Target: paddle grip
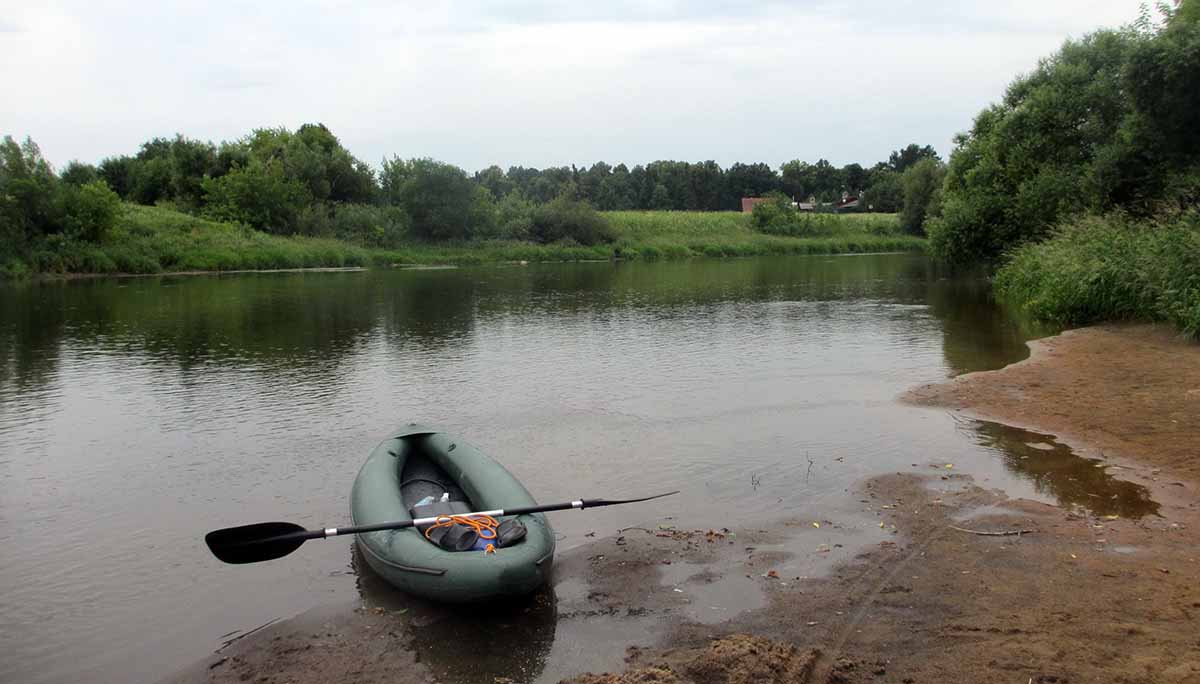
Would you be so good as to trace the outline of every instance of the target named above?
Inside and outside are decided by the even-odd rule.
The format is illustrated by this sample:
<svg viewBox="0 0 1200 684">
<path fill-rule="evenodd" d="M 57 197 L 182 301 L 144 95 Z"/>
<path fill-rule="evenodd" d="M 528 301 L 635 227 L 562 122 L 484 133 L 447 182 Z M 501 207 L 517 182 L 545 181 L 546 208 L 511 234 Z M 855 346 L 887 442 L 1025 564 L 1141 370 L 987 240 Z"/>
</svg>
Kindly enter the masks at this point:
<svg viewBox="0 0 1200 684">
<path fill-rule="evenodd" d="M 503 509 L 503 515 L 508 516 L 540 512 L 546 512 L 562 510 L 568 510 L 576 508 L 575 502 L 564 502 L 564 503 L 549 505 L 538 505 Z"/>
</svg>

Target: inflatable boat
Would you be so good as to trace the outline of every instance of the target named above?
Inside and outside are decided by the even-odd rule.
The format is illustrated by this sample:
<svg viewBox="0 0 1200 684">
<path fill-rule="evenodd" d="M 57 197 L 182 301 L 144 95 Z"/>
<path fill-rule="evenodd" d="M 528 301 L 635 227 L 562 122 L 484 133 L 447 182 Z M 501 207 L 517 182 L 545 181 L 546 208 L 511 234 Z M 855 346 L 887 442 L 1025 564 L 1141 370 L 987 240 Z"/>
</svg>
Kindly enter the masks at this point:
<svg viewBox="0 0 1200 684">
<path fill-rule="evenodd" d="M 356 538 L 364 559 L 374 572 L 401 591 L 437 601 L 463 603 L 498 599 L 531 593 L 545 582 L 553 564 L 555 534 L 543 513 L 532 513 L 496 520 L 502 533 L 517 528 L 522 534 L 487 537 L 488 531 L 458 530 L 450 513 L 518 508 L 537 505 L 525 487 L 504 467 L 469 444 L 446 433 L 412 423 L 391 435 L 375 448 L 359 472 L 351 492 L 351 514 L 355 526 L 402 520 L 425 519 L 424 511 L 447 512 L 443 521 L 450 529 L 411 528 L 360 533 Z M 453 536 L 458 545 L 441 540 Z"/>
</svg>

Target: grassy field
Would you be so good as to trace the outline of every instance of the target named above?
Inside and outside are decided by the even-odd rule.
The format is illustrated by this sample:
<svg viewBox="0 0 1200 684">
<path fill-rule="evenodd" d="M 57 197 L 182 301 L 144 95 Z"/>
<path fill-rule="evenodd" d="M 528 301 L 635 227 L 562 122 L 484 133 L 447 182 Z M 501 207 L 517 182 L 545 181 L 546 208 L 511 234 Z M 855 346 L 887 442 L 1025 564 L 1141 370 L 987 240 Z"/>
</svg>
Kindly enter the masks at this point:
<svg viewBox="0 0 1200 684">
<path fill-rule="evenodd" d="M 487 241 L 446 245 L 415 243 L 392 249 L 364 248 L 334 239 L 273 236 L 235 225 L 208 220 L 164 208 L 127 204 L 117 227 L 99 244 L 73 242 L 53 236 L 19 257 L 0 258 L 0 272 L 9 276 L 37 273 L 146 273 L 388 265 L 397 264 L 478 264 L 515 261 L 562 261 L 622 259 L 664 259 L 802 254 L 823 254 L 923 250 L 924 240 L 899 234 L 895 215 L 830 215 L 828 234 L 815 239 L 760 234 L 750 229 L 748 215 L 732 212 L 606 212 L 618 238 L 613 244 L 590 246 L 503 241 Z"/>
<path fill-rule="evenodd" d="M 811 217 L 822 224 L 821 236 L 803 238 L 764 234 L 751 229 L 749 215 L 736 212 L 681 212 L 623 211 L 605 213 L 618 234 L 617 246 L 631 256 L 642 258 L 677 258 L 695 256 L 748 256 L 802 254 L 824 254 L 923 250 L 924 239 L 901 235 L 897 214 L 824 214 Z"/>
</svg>

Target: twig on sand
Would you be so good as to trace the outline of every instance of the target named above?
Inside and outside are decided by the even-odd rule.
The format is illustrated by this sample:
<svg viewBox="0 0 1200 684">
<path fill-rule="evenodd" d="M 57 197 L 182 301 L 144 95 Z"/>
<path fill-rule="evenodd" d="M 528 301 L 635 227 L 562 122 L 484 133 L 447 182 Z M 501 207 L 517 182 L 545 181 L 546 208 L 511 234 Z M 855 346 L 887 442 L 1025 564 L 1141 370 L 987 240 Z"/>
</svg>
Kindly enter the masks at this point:
<svg viewBox="0 0 1200 684">
<path fill-rule="evenodd" d="M 282 618 L 277 617 L 257 627 L 225 641 L 224 641 L 220 647 L 216 649 L 215 653 L 219 653 L 233 643 L 252 634 L 257 632 L 274 623 L 280 620 Z"/>
<path fill-rule="evenodd" d="M 953 526 L 947 526 L 951 529 L 962 532 L 983 536 L 1017 536 L 1036 532 L 1036 530 L 1030 529 L 1014 530 L 993 532 L 972 530 Z"/>
<path fill-rule="evenodd" d="M 651 530 L 641 527 L 635 526 L 631 526 L 633 527 L 629 527 L 623 528 L 618 530 L 618 534 L 623 533 L 630 530 L 640 530 L 645 532 L 648 534 L 654 534 Z"/>
</svg>

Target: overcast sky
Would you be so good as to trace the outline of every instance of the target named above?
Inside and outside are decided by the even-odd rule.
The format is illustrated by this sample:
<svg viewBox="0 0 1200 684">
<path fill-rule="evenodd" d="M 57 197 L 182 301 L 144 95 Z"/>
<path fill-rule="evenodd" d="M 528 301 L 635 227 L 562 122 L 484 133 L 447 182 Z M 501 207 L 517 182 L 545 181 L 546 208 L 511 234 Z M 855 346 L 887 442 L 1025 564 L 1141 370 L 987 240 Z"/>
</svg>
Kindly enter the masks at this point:
<svg viewBox="0 0 1200 684">
<path fill-rule="evenodd" d="M 491 164 L 537 166 L 678 159 L 780 163 L 795 158 L 870 165 L 908 142 L 934 145 L 944 156 L 978 110 L 999 98 L 1006 83 L 1071 37 L 1134 20 L 1137 0 L 1001 0 L 954 2 L 804 0 L 792 3 L 715 1 L 566 2 L 333 2 L 0 2 L 0 133 L 33 137 L 53 164 L 134 153 L 141 141 L 177 133 L 213 141 L 237 138 L 258 127 L 324 122 L 355 155 L 375 165 L 385 156 L 438 158 L 473 171 Z"/>
</svg>

